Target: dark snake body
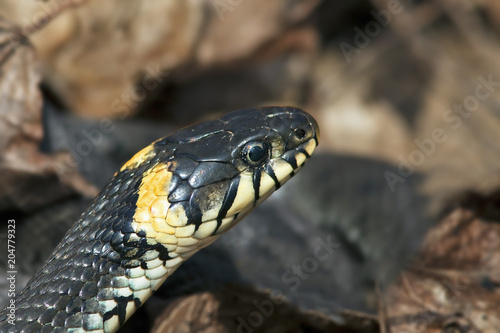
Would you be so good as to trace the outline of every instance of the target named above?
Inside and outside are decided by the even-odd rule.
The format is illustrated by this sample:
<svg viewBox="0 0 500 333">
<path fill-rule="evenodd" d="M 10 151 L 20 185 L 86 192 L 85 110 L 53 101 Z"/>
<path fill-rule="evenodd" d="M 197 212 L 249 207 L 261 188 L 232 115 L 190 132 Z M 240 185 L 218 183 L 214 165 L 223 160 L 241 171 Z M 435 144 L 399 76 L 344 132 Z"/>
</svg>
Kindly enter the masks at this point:
<svg viewBox="0 0 500 333">
<path fill-rule="evenodd" d="M 233 226 L 301 168 L 317 146 L 319 129 L 313 118 L 302 110 L 286 107 L 267 107 L 232 112 L 218 119 L 184 128 L 171 136 L 158 140 L 138 153 L 117 172 L 65 236 L 43 267 L 30 281 L 16 299 L 15 314 L 5 308 L 0 314 L 0 332 L 114 332 L 131 316 L 179 265 L 197 251 L 214 241 L 219 235 Z"/>
</svg>

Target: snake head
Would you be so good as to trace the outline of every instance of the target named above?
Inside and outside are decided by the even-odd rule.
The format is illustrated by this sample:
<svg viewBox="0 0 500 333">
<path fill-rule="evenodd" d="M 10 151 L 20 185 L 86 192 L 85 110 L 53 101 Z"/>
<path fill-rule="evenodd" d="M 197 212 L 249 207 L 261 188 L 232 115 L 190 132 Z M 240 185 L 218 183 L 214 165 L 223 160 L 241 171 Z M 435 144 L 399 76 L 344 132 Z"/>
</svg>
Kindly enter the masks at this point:
<svg viewBox="0 0 500 333">
<path fill-rule="evenodd" d="M 185 174 L 181 192 L 192 190 L 189 200 L 184 201 L 199 234 L 205 236 L 217 234 L 234 225 L 240 219 L 282 185 L 297 172 L 311 155 L 318 144 L 319 127 L 311 116 L 300 109 L 288 107 L 265 107 L 231 112 L 218 119 L 186 128 L 166 139 L 164 143 L 178 144 L 169 170 L 178 174 L 189 163 L 191 172 Z M 172 198 L 176 193 L 175 189 L 171 192 Z"/>
<path fill-rule="evenodd" d="M 159 140 L 136 155 L 121 171 L 131 170 L 138 174 L 144 174 L 137 190 L 136 210 L 133 219 L 132 226 L 139 236 L 146 237 L 151 245 L 160 244 L 166 249 L 163 257 L 170 259 L 179 256 L 179 262 L 210 243 L 222 233 L 232 227 L 256 206 L 298 172 L 317 147 L 319 136 L 319 128 L 315 120 L 307 113 L 297 108 L 289 107 L 262 107 L 231 112 L 218 119 L 193 125 L 182 129 L 172 135 Z"/>
</svg>

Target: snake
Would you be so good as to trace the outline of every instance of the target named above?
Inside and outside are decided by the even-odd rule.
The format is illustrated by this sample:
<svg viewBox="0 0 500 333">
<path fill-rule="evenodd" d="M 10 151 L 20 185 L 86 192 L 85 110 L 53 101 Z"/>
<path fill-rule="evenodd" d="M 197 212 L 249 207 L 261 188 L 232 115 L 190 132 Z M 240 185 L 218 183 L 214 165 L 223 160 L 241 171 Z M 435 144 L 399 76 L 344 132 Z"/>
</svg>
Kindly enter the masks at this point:
<svg viewBox="0 0 500 333">
<path fill-rule="evenodd" d="M 171 135 L 157 140 L 137 153 L 114 175 L 66 234 L 42 267 L 32 278 L 14 300 L 15 306 L 0 311 L 0 332 L 116 332 L 182 263 L 230 229 L 300 170 L 319 144 L 319 126 L 312 116 L 297 107 L 275 107 L 269 106 L 246 109 L 230 112 L 217 119 L 199 123 L 183 128 Z"/>
</svg>

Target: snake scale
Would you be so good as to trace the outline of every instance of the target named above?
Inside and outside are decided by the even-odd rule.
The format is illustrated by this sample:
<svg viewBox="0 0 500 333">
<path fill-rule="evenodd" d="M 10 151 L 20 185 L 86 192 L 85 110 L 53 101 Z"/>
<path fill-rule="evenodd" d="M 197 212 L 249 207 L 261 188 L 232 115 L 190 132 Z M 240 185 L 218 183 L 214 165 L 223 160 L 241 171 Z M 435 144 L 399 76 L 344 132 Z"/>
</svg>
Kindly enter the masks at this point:
<svg viewBox="0 0 500 333">
<path fill-rule="evenodd" d="M 16 298 L 15 312 L 5 308 L 0 314 L 0 332 L 115 332 L 183 262 L 231 228 L 300 169 L 316 148 L 319 137 L 319 128 L 315 120 L 304 111 L 291 107 L 262 107 L 231 112 L 217 119 L 185 127 L 172 135 L 158 140 L 136 154 L 116 173 L 64 237 L 42 268 L 29 282 Z"/>
</svg>

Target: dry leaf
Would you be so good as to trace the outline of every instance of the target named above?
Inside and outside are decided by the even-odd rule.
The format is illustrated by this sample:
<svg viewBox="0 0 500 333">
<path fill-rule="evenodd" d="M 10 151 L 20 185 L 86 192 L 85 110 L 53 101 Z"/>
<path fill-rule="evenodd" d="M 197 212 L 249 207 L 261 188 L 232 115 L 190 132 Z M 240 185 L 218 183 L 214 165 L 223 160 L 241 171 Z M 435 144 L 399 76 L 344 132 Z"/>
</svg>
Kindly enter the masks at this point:
<svg viewBox="0 0 500 333">
<path fill-rule="evenodd" d="M 41 115 L 42 99 L 39 87 L 40 77 L 37 58 L 31 44 L 19 35 L 18 28 L 2 20 L 0 24 L 0 89 L 0 185 L 2 189 L 0 193 L 0 210 L 15 209 L 26 211 L 31 211 L 55 201 L 74 192 L 76 188 L 88 195 L 95 194 L 95 189 L 78 176 L 77 169 L 69 174 L 58 174 L 57 166 L 61 159 L 67 159 L 69 155 L 62 153 L 57 157 L 51 157 L 40 152 L 39 148 L 43 135 L 43 131 Z"/>
<path fill-rule="evenodd" d="M 418 257 L 413 267 L 408 271 L 403 273 L 397 283 L 389 289 L 385 301 L 388 308 L 388 321 L 393 332 L 443 332 L 447 329 L 456 329 L 465 332 L 498 332 L 500 321 L 498 314 L 498 305 L 500 301 L 500 294 L 498 293 L 500 268 L 500 223 L 480 220 L 469 211 L 462 209 L 457 209 L 428 233 L 423 251 Z"/>
</svg>

